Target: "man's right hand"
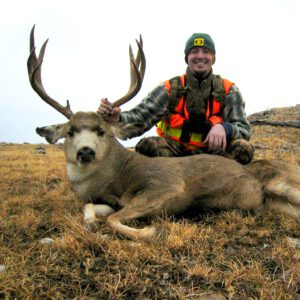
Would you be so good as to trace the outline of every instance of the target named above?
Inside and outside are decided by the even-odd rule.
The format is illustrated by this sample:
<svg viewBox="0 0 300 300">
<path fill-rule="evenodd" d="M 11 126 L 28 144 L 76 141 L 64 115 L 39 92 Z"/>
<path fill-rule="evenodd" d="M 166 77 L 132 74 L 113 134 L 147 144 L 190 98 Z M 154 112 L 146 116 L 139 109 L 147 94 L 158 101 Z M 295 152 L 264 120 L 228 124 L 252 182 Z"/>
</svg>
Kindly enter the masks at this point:
<svg viewBox="0 0 300 300">
<path fill-rule="evenodd" d="M 103 98 L 100 100 L 100 104 L 96 112 L 102 116 L 106 121 L 111 122 L 118 122 L 120 117 L 121 110 L 120 107 L 118 107 L 112 108 L 112 103 L 107 100 L 109 99 L 105 98 Z"/>
</svg>

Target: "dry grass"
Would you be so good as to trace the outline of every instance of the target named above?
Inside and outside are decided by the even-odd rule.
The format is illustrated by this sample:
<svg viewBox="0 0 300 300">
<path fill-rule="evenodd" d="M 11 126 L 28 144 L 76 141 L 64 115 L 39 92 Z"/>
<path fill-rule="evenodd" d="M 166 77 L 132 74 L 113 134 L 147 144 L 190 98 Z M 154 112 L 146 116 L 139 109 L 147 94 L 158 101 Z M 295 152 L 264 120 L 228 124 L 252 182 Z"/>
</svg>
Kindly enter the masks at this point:
<svg viewBox="0 0 300 300">
<path fill-rule="evenodd" d="M 289 243 L 287 237 L 300 238 L 300 223 L 280 215 L 258 215 L 237 211 L 206 211 L 196 216 L 181 218 L 158 219 L 141 221 L 137 226 L 151 222 L 158 227 L 162 227 L 168 234 L 165 239 L 146 243 L 133 242 L 115 234 L 104 224 L 97 233 L 87 232 L 82 225 L 81 203 L 71 191 L 66 177 L 64 155 L 60 146 L 44 145 L 46 154 L 36 152 L 37 145 L 24 145 L 0 144 L 1 191 L 0 216 L 0 264 L 6 267 L 0 274 L 0 299 L 199 299 L 201 295 L 211 291 L 221 292 L 227 299 L 295 299 L 300 285 L 300 249 Z M 264 149 L 257 149 L 256 158 L 279 158 L 300 164 L 299 149 L 299 129 L 265 127 L 254 127 L 253 143 Z M 43 244 L 43 238 L 51 238 L 53 243 Z"/>
</svg>

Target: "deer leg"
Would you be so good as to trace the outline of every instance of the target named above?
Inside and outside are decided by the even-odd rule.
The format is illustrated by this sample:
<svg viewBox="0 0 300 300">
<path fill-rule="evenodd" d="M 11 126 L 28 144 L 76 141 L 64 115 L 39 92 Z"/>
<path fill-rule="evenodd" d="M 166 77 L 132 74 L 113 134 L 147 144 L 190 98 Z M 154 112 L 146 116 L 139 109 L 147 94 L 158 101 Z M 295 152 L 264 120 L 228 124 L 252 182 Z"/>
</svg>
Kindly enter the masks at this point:
<svg viewBox="0 0 300 300">
<path fill-rule="evenodd" d="M 276 199 L 272 199 L 268 204 L 268 207 L 271 209 L 284 214 L 292 217 L 296 219 L 300 220 L 300 207 L 297 207 L 287 202 L 284 202 Z"/>
<path fill-rule="evenodd" d="M 128 221 L 144 217 L 151 217 L 174 214 L 184 210 L 189 206 L 192 200 L 191 196 L 187 194 L 185 190 L 180 186 L 170 187 L 170 190 L 164 190 L 161 192 L 146 192 L 132 199 L 129 206 L 125 207 L 119 211 L 108 216 L 107 223 L 117 232 L 133 240 L 143 240 L 147 241 L 151 240 L 160 233 L 160 230 L 152 226 L 141 228 L 143 229 L 138 229 L 122 224 Z"/>
<path fill-rule="evenodd" d="M 115 210 L 109 206 L 104 204 L 96 204 L 98 205 L 94 205 L 94 206 L 96 217 L 105 217 L 115 212 Z"/>
<path fill-rule="evenodd" d="M 268 207 L 275 210 L 288 215 L 292 216 L 292 217 L 300 219 L 300 190 L 294 187 L 290 184 L 283 181 L 279 182 L 276 181 L 269 184 L 266 188 L 266 190 L 270 196 L 271 200 L 268 203 Z"/>
<path fill-rule="evenodd" d="M 83 210 L 84 218 L 84 224 L 86 228 L 92 231 L 96 231 L 94 230 L 97 229 L 98 225 L 98 221 L 97 217 L 105 217 L 115 212 L 110 206 L 102 204 L 95 205 L 91 203 L 85 205 Z"/>
<path fill-rule="evenodd" d="M 141 229 L 132 228 L 126 225 L 122 224 L 124 222 L 142 217 L 146 215 L 145 209 L 126 209 L 126 208 L 121 210 L 116 213 L 109 215 L 107 219 L 108 224 L 117 232 L 131 239 L 136 240 L 149 240 L 155 236 L 158 230 L 154 227 L 145 227 Z"/>
</svg>

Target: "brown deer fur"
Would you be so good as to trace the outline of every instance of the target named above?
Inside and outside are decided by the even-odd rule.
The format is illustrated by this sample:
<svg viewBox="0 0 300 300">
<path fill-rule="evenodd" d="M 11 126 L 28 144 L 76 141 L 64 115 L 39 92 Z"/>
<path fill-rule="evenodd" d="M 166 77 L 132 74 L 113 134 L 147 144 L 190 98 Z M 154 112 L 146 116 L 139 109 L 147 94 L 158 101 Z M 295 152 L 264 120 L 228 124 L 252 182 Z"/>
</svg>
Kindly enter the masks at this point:
<svg viewBox="0 0 300 300">
<path fill-rule="evenodd" d="M 36 131 L 50 142 L 55 142 L 60 138 L 65 138 L 65 152 L 67 163 L 67 171 L 71 185 L 78 196 L 87 204 L 84 211 L 85 215 L 85 222 L 91 227 L 97 220 L 96 216 L 107 215 L 107 223 L 116 231 L 132 239 L 152 239 L 156 232 L 156 228 L 148 227 L 141 229 L 135 229 L 125 225 L 127 221 L 143 217 L 151 217 L 178 214 L 191 207 L 195 209 L 203 207 L 216 208 L 238 208 L 244 210 L 251 210 L 272 209 L 300 218 L 300 167 L 277 160 L 258 160 L 246 166 L 240 164 L 235 161 L 219 156 L 203 154 L 178 158 L 166 158 L 160 157 L 150 158 L 124 148 L 115 137 L 122 138 L 134 131 L 137 125 L 112 124 L 104 121 L 102 117 L 94 113 L 79 112 L 72 116 L 69 123 L 39 128 Z M 85 157 L 78 155 L 82 149 L 86 150 Z"/>
</svg>

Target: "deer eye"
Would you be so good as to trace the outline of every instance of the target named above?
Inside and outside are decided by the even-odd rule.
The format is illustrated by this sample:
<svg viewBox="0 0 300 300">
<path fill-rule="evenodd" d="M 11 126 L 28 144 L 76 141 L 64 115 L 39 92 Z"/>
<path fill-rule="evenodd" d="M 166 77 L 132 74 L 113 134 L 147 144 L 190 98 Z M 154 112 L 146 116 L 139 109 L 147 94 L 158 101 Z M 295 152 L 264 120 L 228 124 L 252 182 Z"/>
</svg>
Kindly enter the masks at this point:
<svg viewBox="0 0 300 300">
<path fill-rule="evenodd" d="M 71 126 L 67 133 L 69 137 L 74 137 L 75 129 L 72 127 Z"/>
<path fill-rule="evenodd" d="M 105 131 L 101 128 L 97 128 L 96 133 L 97 131 L 97 135 L 102 137 L 104 135 Z"/>
<path fill-rule="evenodd" d="M 69 130 L 68 133 L 67 133 L 69 137 L 74 137 L 74 131 Z"/>
<path fill-rule="evenodd" d="M 98 126 L 91 128 L 91 131 L 96 133 L 97 135 L 101 137 L 103 136 L 105 132 L 104 129 L 99 126 Z"/>
</svg>

